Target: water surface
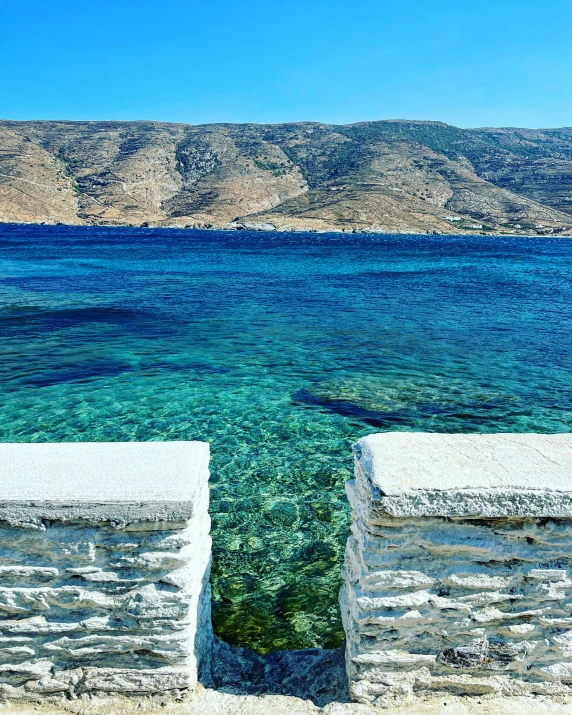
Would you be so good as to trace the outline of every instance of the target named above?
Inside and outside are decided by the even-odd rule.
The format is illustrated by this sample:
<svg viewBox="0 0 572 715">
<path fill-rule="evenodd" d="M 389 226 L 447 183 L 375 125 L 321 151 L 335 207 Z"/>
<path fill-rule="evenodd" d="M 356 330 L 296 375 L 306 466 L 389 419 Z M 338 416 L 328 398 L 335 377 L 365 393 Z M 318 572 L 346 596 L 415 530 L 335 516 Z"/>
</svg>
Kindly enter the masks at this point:
<svg viewBox="0 0 572 715">
<path fill-rule="evenodd" d="M 230 642 L 248 644 L 261 650 L 340 645 L 342 635 L 336 598 L 349 516 L 342 486 L 352 472 L 351 445 L 359 436 L 378 430 L 568 432 L 572 423 L 572 242 L 561 239 L 492 238 L 202 232 L 152 229 L 0 226 L 0 380 L 3 388 L 0 416 L 0 441 L 123 440 L 208 440 L 212 450 L 213 581 L 216 631 Z"/>
</svg>

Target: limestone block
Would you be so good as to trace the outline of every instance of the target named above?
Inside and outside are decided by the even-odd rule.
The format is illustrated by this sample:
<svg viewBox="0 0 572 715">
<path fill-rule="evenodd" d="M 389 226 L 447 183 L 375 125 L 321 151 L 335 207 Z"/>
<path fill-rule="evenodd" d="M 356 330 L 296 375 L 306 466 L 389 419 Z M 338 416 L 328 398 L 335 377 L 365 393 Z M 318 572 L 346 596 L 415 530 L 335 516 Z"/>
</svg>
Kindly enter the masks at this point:
<svg viewBox="0 0 572 715">
<path fill-rule="evenodd" d="M 0 694 L 4 697 L 34 697 L 56 693 L 72 695 L 88 692 L 145 693 L 194 688 L 201 670 L 208 676 L 212 640 L 209 579 L 211 548 L 208 502 L 208 444 L 188 442 L 156 443 L 0 444 Z"/>
<path fill-rule="evenodd" d="M 410 700 L 421 693 L 439 692 L 459 694 L 572 695 L 572 435 L 453 435 L 405 433 L 385 433 L 362 438 L 355 447 L 355 479 L 346 485 L 354 519 L 346 550 L 343 587 L 339 597 L 347 640 L 346 659 L 352 697 L 361 702 L 383 705 Z"/>
</svg>

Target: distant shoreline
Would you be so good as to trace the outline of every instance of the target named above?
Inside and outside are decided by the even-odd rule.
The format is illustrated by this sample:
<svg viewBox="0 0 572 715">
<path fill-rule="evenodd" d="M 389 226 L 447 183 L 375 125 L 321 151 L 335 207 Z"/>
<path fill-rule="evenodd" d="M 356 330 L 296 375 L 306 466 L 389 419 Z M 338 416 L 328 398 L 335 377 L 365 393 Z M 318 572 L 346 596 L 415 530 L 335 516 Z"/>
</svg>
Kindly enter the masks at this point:
<svg viewBox="0 0 572 715">
<path fill-rule="evenodd" d="M 312 233 L 318 235 L 332 234 L 355 235 L 389 236 L 393 235 L 439 237 L 453 237 L 500 238 L 504 237 L 536 239 L 556 238 L 561 239 L 572 239 L 572 233 L 556 233 L 536 234 L 501 232 L 450 232 L 446 233 L 414 231 L 394 231 L 328 229 L 300 228 L 293 229 L 263 228 L 240 228 L 224 226 L 210 226 L 206 227 L 165 225 L 108 224 L 87 224 L 56 222 L 30 222 L 0 221 L 0 227 L 9 226 L 24 226 L 79 228 L 135 229 L 142 230 L 172 230 L 190 232 L 195 231 L 199 232 L 250 233 L 303 234 Z"/>
<path fill-rule="evenodd" d="M 572 128 L 531 130 L 512 128 L 464 129 L 432 121 L 377 121 L 346 125 L 332 125 L 308 122 L 270 125 L 236 124 L 193 125 L 145 122 L 0 121 L 0 221 L 13 222 L 207 229 L 439 235 L 572 235 Z"/>
</svg>

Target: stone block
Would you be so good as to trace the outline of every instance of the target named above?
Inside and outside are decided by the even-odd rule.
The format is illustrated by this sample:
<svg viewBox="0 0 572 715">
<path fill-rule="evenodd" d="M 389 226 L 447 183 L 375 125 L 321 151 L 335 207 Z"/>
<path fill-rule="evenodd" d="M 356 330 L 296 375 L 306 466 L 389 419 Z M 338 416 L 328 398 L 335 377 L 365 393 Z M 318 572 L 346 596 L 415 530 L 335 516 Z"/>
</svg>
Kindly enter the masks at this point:
<svg viewBox="0 0 572 715">
<path fill-rule="evenodd" d="M 473 695 L 572 695 L 572 435 L 501 434 L 491 435 L 387 433 L 364 437 L 355 446 L 355 478 L 346 486 L 352 509 L 352 531 L 347 546 L 340 602 L 347 640 L 346 659 L 352 697 L 359 702 L 383 705 L 411 700 L 418 695 L 437 692 Z"/>
<path fill-rule="evenodd" d="M 136 694 L 193 689 L 202 670 L 208 676 L 212 640 L 209 577 L 211 552 L 208 483 L 209 446 L 197 442 L 0 444 L 0 695 L 7 698 L 106 692 Z"/>
</svg>

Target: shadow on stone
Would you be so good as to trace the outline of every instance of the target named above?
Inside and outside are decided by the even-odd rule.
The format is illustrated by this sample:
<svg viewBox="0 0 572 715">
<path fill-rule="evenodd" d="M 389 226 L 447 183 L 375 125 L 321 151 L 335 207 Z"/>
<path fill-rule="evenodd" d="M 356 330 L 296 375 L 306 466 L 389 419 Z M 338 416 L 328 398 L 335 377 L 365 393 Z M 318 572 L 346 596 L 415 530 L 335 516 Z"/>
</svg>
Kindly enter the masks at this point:
<svg viewBox="0 0 572 715">
<path fill-rule="evenodd" d="M 324 706 L 331 702 L 350 702 L 345 667 L 343 649 L 335 650 L 312 649 L 277 652 L 262 656 L 249 649 L 229 645 L 215 638 L 212 667 L 213 682 L 216 689 L 237 694 L 275 694 L 292 696 L 311 701 L 319 707 Z"/>
</svg>

